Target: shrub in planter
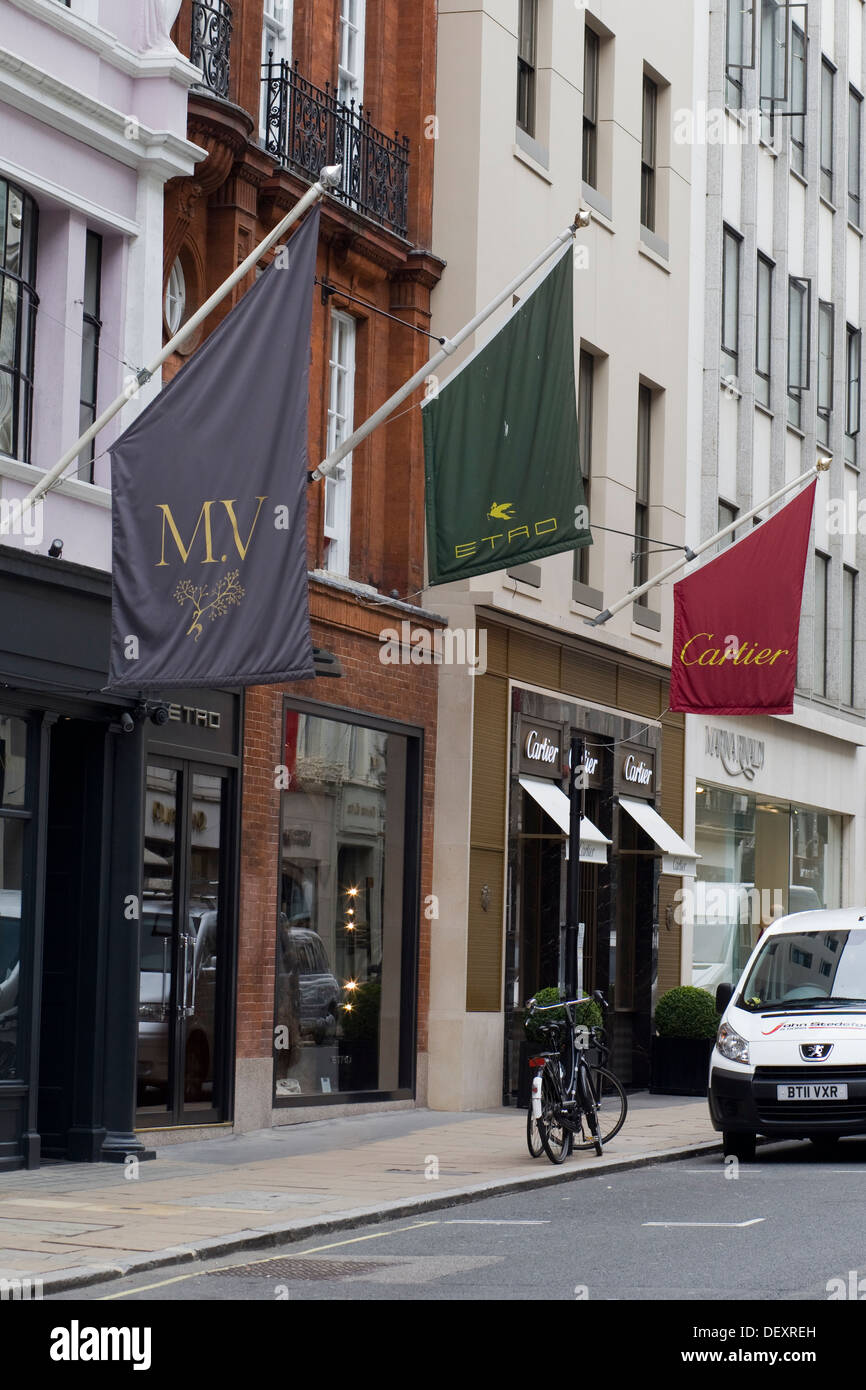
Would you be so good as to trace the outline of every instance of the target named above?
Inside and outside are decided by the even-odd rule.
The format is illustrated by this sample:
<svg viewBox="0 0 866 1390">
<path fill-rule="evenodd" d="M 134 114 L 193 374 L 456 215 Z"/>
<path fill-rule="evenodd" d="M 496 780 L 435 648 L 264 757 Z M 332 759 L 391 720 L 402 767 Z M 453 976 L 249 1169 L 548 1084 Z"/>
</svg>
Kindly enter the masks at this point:
<svg viewBox="0 0 866 1390">
<path fill-rule="evenodd" d="M 719 1020 L 712 995 L 708 991 L 692 986 L 679 986 L 668 991 L 658 1000 L 655 1016 L 656 1032 L 662 1037 L 713 1039 L 716 1034 Z"/>
<path fill-rule="evenodd" d="M 706 1095 L 708 1063 L 718 1025 L 718 1016 L 713 998 L 707 991 L 691 986 L 680 986 L 669 991 L 658 1000 L 655 1016 L 656 1036 L 652 1037 L 650 1092 L 655 1093 L 681 1095 Z"/>
<path fill-rule="evenodd" d="M 559 1008 L 540 1014 L 525 1014 L 524 1023 L 527 1040 L 533 1043 L 538 1043 L 546 1039 L 540 1031 L 539 1025 L 544 1023 L 565 1021 L 565 1009 Z M 592 1027 L 601 1027 L 603 1020 L 601 1008 L 595 1000 L 589 999 L 578 1004 L 573 1011 L 576 1025 Z M 535 993 L 536 1003 L 543 1006 L 555 1003 L 564 997 L 556 986 L 543 988 Z"/>
</svg>

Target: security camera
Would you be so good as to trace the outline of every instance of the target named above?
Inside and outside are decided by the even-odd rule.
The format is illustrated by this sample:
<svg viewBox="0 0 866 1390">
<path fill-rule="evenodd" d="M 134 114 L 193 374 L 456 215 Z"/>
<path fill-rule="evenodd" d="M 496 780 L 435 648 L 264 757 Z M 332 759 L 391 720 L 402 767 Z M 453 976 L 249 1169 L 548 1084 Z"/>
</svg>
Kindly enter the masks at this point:
<svg viewBox="0 0 866 1390">
<path fill-rule="evenodd" d="M 122 729 L 125 733 L 129 733 L 133 731 L 135 727 L 135 722 L 131 714 L 127 710 L 122 714 L 120 723 Z"/>
<path fill-rule="evenodd" d="M 169 720 L 169 710 L 167 705 L 163 704 L 159 704 L 150 709 L 150 718 L 153 723 L 158 726 L 164 726 Z"/>
</svg>

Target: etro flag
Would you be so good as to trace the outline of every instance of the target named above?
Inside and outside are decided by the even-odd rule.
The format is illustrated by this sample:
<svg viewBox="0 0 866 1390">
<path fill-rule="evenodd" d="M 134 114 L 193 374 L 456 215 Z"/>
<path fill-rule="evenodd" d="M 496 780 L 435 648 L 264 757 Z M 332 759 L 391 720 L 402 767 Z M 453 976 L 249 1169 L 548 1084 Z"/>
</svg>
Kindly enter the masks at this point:
<svg viewBox="0 0 866 1390">
<path fill-rule="evenodd" d="M 314 677 L 307 588 L 306 523 L 307 412 L 312 302 L 319 220 L 319 207 L 312 211 L 278 257 L 171 382 L 112 447 L 113 588 L 109 689 L 255 685 Z"/>
<path fill-rule="evenodd" d="M 697 572 L 674 585 L 674 618 L 670 710 L 717 715 L 792 714 L 801 605 L 816 483 L 812 484 L 779 512 Z"/>
<path fill-rule="evenodd" d="M 423 406 L 429 583 L 440 584 L 513 566 L 592 543 L 579 461 L 574 366 L 572 248 L 568 246 L 531 296 L 512 313 L 495 337 L 468 359 Z"/>
</svg>

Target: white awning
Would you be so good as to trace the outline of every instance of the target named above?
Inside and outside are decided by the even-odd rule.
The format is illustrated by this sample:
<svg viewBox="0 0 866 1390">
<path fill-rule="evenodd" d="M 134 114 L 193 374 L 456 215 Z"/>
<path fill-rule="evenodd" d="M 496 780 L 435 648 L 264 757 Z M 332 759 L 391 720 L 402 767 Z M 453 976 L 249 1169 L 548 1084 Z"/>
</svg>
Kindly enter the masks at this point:
<svg viewBox="0 0 866 1390">
<path fill-rule="evenodd" d="M 637 823 L 662 851 L 662 873 L 694 877 L 696 871 L 696 861 L 700 857 L 647 802 L 620 796 L 619 804 Z"/>
<path fill-rule="evenodd" d="M 522 775 L 519 780 L 522 787 L 527 791 L 568 837 L 570 832 L 570 802 L 565 793 L 553 782 Z M 581 817 L 579 862 L 607 863 L 607 848 L 611 841 L 586 817 Z M 566 840 L 566 852 L 568 855 L 568 840 Z"/>
</svg>

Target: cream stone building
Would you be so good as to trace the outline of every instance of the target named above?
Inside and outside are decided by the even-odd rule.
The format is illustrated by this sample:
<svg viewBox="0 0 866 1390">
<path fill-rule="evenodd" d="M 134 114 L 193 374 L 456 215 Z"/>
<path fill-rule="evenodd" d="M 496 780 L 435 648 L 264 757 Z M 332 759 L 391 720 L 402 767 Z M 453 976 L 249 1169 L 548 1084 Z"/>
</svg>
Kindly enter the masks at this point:
<svg viewBox="0 0 866 1390">
<path fill-rule="evenodd" d="M 670 858 L 683 828 L 684 718 L 667 713 L 673 588 L 663 585 L 597 629 L 586 622 L 663 567 L 684 543 L 690 408 L 690 386 L 700 379 L 690 328 L 694 145 L 674 140 L 674 114 L 696 102 L 695 64 L 703 39 L 694 0 L 591 0 L 440 0 L 434 241 L 448 268 L 433 295 L 434 332 L 453 335 L 587 206 L 593 222 L 576 237 L 574 260 L 575 354 L 581 451 L 595 544 L 588 549 L 426 591 L 424 605 L 446 616 L 451 628 L 475 630 L 482 662 L 441 666 L 434 871 L 438 916 L 433 923 L 427 1100 L 434 1109 L 474 1109 L 514 1102 L 523 1083 L 521 1004 L 535 989 L 557 984 L 560 934 L 565 917 L 565 763 L 572 731 L 585 735 L 592 761 L 586 814 L 598 834 L 581 848 L 581 984 L 603 989 L 612 1002 L 616 1068 L 627 1082 L 646 1083 L 652 1010 L 657 991 L 680 983 L 684 967 L 676 897 L 695 861 Z M 494 334 L 509 312 L 506 305 L 453 360 L 457 363 Z M 553 763 L 536 755 L 546 740 L 558 748 Z"/>
</svg>

